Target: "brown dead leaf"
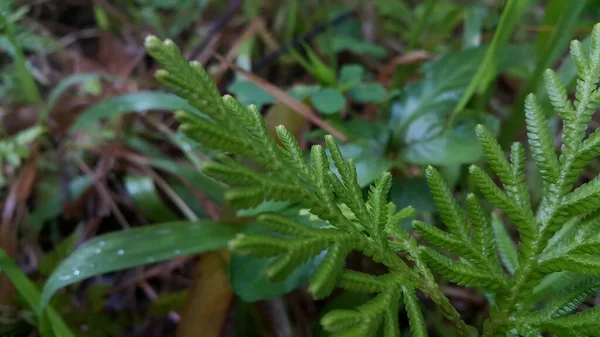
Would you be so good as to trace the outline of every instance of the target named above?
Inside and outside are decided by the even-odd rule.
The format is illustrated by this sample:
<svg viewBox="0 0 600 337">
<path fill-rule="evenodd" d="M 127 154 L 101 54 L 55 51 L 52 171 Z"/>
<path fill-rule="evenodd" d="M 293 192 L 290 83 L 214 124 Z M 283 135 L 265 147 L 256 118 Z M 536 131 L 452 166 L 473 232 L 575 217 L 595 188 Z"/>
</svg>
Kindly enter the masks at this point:
<svg viewBox="0 0 600 337">
<path fill-rule="evenodd" d="M 289 106 L 279 103 L 272 105 L 266 113 L 264 118 L 266 127 L 269 134 L 273 139 L 279 142 L 275 129 L 276 126 L 281 125 L 285 126 L 297 139 L 301 139 L 301 135 L 306 126 L 305 119 L 300 115 L 294 112 Z"/>
<path fill-rule="evenodd" d="M 177 337 L 220 337 L 226 320 L 233 297 L 233 293 L 229 284 L 229 277 L 227 267 L 229 260 L 229 253 L 225 250 L 203 254 L 196 266 L 196 274 L 193 282 L 189 289 L 188 296 L 181 314 L 181 321 L 178 328 Z"/>
<path fill-rule="evenodd" d="M 412 51 L 405 54 L 399 55 L 395 57 L 386 64 L 379 72 L 377 77 L 377 81 L 383 83 L 387 85 L 391 80 L 393 76 L 396 69 L 399 65 L 415 63 L 431 59 L 433 57 L 425 51 L 421 50 L 415 50 L 417 51 Z"/>
<path fill-rule="evenodd" d="M 17 249 L 17 231 L 18 215 L 17 209 L 23 210 L 26 201 L 30 196 L 37 173 L 37 150 L 34 143 L 32 154 L 28 161 L 24 164 L 20 170 L 19 176 L 15 182 L 11 185 L 9 193 L 4 204 L 0 226 L 0 246 L 6 252 L 9 257 L 14 257 Z M 15 290 L 11 282 L 4 275 L 0 274 L 0 304 L 7 304 L 12 300 Z"/>
</svg>

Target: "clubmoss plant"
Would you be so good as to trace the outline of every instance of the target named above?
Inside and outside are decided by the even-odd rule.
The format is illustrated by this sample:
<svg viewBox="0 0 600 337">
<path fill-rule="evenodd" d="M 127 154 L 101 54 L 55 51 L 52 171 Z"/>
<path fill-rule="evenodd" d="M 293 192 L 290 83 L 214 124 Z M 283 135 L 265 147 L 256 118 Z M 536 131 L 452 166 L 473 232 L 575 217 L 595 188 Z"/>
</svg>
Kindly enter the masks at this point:
<svg viewBox="0 0 600 337">
<path fill-rule="evenodd" d="M 597 307 L 576 313 L 571 313 L 599 290 L 600 274 L 600 177 L 572 190 L 584 166 L 600 154 L 600 130 L 585 138 L 589 122 L 600 101 L 600 24 L 593 29 L 591 49 L 587 54 L 577 40 L 571 44 L 571 53 L 579 75 L 574 102 L 569 100 L 564 86 L 552 70 L 545 72 L 546 86 L 552 105 L 564 123 L 563 144 L 559 157 L 555 151 L 544 111 L 532 94 L 527 99 L 525 108 L 530 151 L 544 182 L 543 198 L 537 210 L 533 211 L 524 172 L 526 152 L 522 143 L 512 144 L 509 160 L 492 135 L 481 125 L 476 130 L 490 168 L 503 184 L 502 190 L 482 168 L 471 166 L 470 172 L 481 195 L 504 213 L 519 230 L 518 263 L 513 273 L 503 266 L 495 245 L 506 244 L 496 239 L 488 214 L 475 194 L 468 194 L 465 214 L 440 175 L 433 167 L 426 168 L 426 176 L 445 229 L 415 221 L 414 228 L 430 245 L 420 243 L 400 226 L 400 222 L 414 211 L 411 207 L 399 210 L 386 198 L 392 181 L 390 173 L 383 173 L 370 188 L 366 202 L 357 180 L 356 169 L 351 158 L 344 158 L 332 137 L 325 137 L 325 146 L 313 145 L 308 162 L 295 138 L 281 125 L 276 130 L 281 146 L 268 136 L 261 114 L 253 106 L 245 107 L 231 96 L 222 97 L 200 63 L 186 61 L 173 42 L 149 36 L 146 41 L 147 51 L 166 69 L 157 71 L 156 77 L 163 85 L 206 114 L 205 118 L 186 112 L 176 112 L 183 133 L 207 147 L 224 152 L 217 161 L 205 165 L 205 173 L 231 186 L 226 195 L 228 202 L 238 208 L 254 207 L 267 200 L 292 201 L 328 223 L 324 228 L 311 228 L 275 213 L 262 214 L 257 220 L 279 235 L 247 234 L 239 236 L 229 244 L 233 252 L 259 257 L 275 257 L 267 273 L 274 280 L 283 280 L 305 261 L 325 251 L 325 256 L 309 283 L 309 291 L 316 299 L 328 296 L 335 287 L 374 294 L 372 300 L 351 310 L 332 310 L 320 322 L 334 336 L 376 336 L 379 330 L 386 337 L 400 336 L 398 318 L 401 305 L 406 309 L 413 336 L 427 336 L 425 321 L 418 302 L 417 290 L 431 299 L 460 336 L 479 336 L 477 329 L 465 323 L 436 282 L 433 271 L 458 284 L 479 289 L 490 299 L 490 315 L 483 325 L 481 336 L 541 336 L 548 331 L 557 336 L 600 336 L 600 311 Z M 352 251 L 357 251 L 388 267 L 387 274 L 377 276 L 345 269 L 345 258 Z M 256 165 L 255 169 L 239 163 L 238 158 L 251 159 Z"/>
</svg>

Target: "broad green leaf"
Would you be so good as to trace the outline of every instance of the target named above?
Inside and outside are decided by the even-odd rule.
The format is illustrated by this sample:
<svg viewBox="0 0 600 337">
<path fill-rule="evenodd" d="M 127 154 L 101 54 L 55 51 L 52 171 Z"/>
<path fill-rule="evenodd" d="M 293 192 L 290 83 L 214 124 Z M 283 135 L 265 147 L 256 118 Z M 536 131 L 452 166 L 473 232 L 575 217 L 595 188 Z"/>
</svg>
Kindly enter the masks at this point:
<svg viewBox="0 0 600 337">
<path fill-rule="evenodd" d="M 340 75 L 339 79 L 340 85 L 345 86 L 349 85 L 352 86 L 356 85 L 362 82 L 365 74 L 365 70 L 363 66 L 359 64 L 349 64 L 343 66 L 340 71 Z"/>
<path fill-rule="evenodd" d="M 39 291 L 36 287 L 9 256 L 0 247 L 0 272 L 10 279 L 19 293 L 24 299 L 29 308 L 38 314 L 38 318 L 40 321 L 40 325 L 45 325 L 51 330 L 53 337 L 73 337 L 74 335 L 70 330 L 62 319 L 52 307 L 47 307 L 41 312 L 39 306 L 41 296 Z"/>
<path fill-rule="evenodd" d="M 435 204 L 428 185 L 426 179 L 419 177 L 403 179 L 394 179 L 390 193 L 390 200 L 396 205 L 397 209 L 401 209 L 405 207 L 412 206 L 419 212 L 427 213 L 436 211 Z"/>
<path fill-rule="evenodd" d="M 316 269 L 322 255 L 310 260 L 298 268 L 284 281 L 280 283 L 271 282 L 268 278 L 266 272 L 274 258 L 253 258 L 245 256 L 233 255 L 230 270 L 232 288 L 238 296 L 245 301 L 250 302 L 275 298 L 291 291 L 302 285 L 307 284 L 312 274 Z"/>
<path fill-rule="evenodd" d="M 124 180 L 126 190 L 132 198 L 137 207 L 147 218 L 153 222 L 161 222 L 174 221 L 178 219 L 177 215 L 173 213 L 169 207 L 167 207 L 158 194 L 153 181 L 151 177 L 145 176 L 126 176 Z"/>
<path fill-rule="evenodd" d="M 481 148 L 476 138 L 475 131 L 476 120 L 461 119 L 449 130 L 444 128 L 444 121 L 439 118 L 435 115 L 427 114 L 416 120 L 409 127 L 405 136 L 405 141 L 406 145 L 402 153 L 401 159 L 409 163 L 423 165 L 445 165 L 443 166 L 471 163 L 480 159 L 482 155 Z M 495 117 L 487 115 L 484 120 L 483 123 L 496 133 L 499 125 L 499 121 Z"/>
<path fill-rule="evenodd" d="M 349 94 L 352 99 L 353 100 L 360 103 L 380 103 L 386 100 L 387 96 L 387 91 L 384 86 L 379 83 L 364 83 L 366 84 L 361 84 L 354 87 L 349 91 Z"/>
<path fill-rule="evenodd" d="M 46 306 L 54 293 L 59 289 L 96 275 L 120 270 L 161 261 L 185 255 L 196 254 L 202 252 L 224 248 L 237 232 L 236 228 L 232 226 L 208 221 L 198 222 L 174 222 L 141 227 L 119 231 L 99 236 L 87 242 L 61 263 L 48 280 L 44 288 L 41 304 L 42 309 Z"/>
<path fill-rule="evenodd" d="M 70 128 L 70 131 L 79 131 L 85 128 L 93 125 L 101 119 L 114 117 L 133 112 L 143 112 L 149 110 L 165 110 L 169 111 L 182 110 L 204 116 L 200 111 L 181 98 L 169 93 L 154 91 L 140 91 L 140 92 L 109 98 L 87 109 L 81 113 Z"/>
<path fill-rule="evenodd" d="M 419 81 L 406 87 L 392 104 L 391 117 L 388 125 L 393 132 L 395 142 L 401 142 L 409 126 L 417 119 L 422 118 L 426 115 L 431 114 L 441 117 L 451 111 L 460 98 L 469 82 L 470 77 L 474 75 L 487 47 L 483 46 L 478 48 L 474 48 L 455 53 L 451 53 L 438 60 L 427 63 L 422 70 L 424 77 Z M 529 52 L 527 48 L 522 47 L 508 46 L 502 52 L 498 61 L 498 69 L 503 70 L 512 65 L 519 62 L 514 60 L 526 60 Z"/>
<path fill-rule="evenodd" d="M 245 80 L 238 80 L 231 85 L 228 89 L 229 92 L 234 95 L 242 105 L 246 106 L 252 104 L 256 105 L 259 110 L 265 105 L 274 103 L 277 101 L 274 97 L 251 81 Z"/>
<path fill-rule="evenodd" d="M 334 114 L 340 111 L 344 107 L 345 103 L 345 99 L 343 95 L 339 90 L 332 88 L 324 88 L 314 93 L 311 97 L 311 101 L 314 107 L 321 112 L 325 114 Z"/>
</svg>

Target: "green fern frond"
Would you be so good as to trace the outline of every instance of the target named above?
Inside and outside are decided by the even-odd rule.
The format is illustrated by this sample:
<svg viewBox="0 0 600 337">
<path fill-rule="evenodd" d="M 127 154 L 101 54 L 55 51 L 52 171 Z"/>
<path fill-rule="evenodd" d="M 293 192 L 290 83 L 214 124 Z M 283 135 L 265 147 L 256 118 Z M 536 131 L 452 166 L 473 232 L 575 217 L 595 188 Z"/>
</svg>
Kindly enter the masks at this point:
<svg viewBox="0 0 600 337">
<path fill-rule="evenodd" d="M 513 176 L 511 166 L 504 153 L 504 152 L 492 134 L 482 125 L 477 125 L 475 129 L 477 137 L 480 143 L 481 147 L 491 169 L 497 174 L 501 181 L 506 186 L 510 186 L 514 185 Z"/>
<path fill-rule="evenodd" d="M 550 301 L 537 313 L 531 318 L 532 321 L 543 320 L 547 321 L 569 314 L 579 307 L 583 302 L 596 294 L 600 291 L 600 279 L 593 277 L 588 277 L 581 281 L 570 285 Z"/>
<path fill-rule="evenodd" d="M 517 249 L 506 228 L 502 221 L 499 217 L 496 216 L 492 218 L 492 227 L 494 232 L 495 240 L 497 244 L 497 248 L 498 254 L 505 267 L 510 274 L 514 274 L 519 265 L 519 261 Z"/>
<path fill-rule="evenodd" d="M 488 217 L 483 210 L 480 202 L 474 194 L 470 193 L 467 197 L 468 214 L 473 226 L 474 239 L 481 257 L 493 270 L 501 271 L 496 254 L 496 248 L 495 239 L 491 223 Z"/>
<path fill-rule="evenodd" d="M 588 275 L 600 276 L 600 260 L 597 255 L 587 254 L 570 254 L 543 262 L 539 267 L 540 271 L 543 271 L 547 273 L 563 271 L 570 271 Z"/>
<path fill-rule="evenodd" d="M 488 271 L 479 269 L 462 262 L 453 260 L 427 247 L 421 247 L 421 251 L 425 260 L 431 266 L 445 277 L 456 284 L 484 289 L 495 292 L 505 292 L 507 285 L 504 279 L 500 278 Z"/>
<path fill-rule="evenodd" d="M 476 132 L 491 170 L 499 177 L 503 189 L 481 168 L 472 165 L 469 170 L 477 188 L 492 204 L 504 212 L 517 227 L 520 241 L 517 249 L 497 216 L 491 222 L 474 194 L 467 195 L 468 219 L 439 173 L 431 167 L 426 168 L 426 177 L 441 218 L 449 233 L 419 221 L 414 226 L 428 242 L 460 258 L 454 260 L 429 247 L 421 246 L 399 223 L 415 210 L 409 208 L 398 211 L 386 199 L 391 185 L 391 175 L 385 172 L 370 188 L 365 202 L 353 160 L 344 156 L 331 136 L 325 137 L 326 148 L 320 145 L 312 146 L 309 163 L 294 136 L 281 125 L 275 129 L 281 145 L 269 136 L 260 112 L 254 106 L 244 107 L 231 95 L 222 97 L 207 73 L 198 62 L 187 62 L 173 43 L 150 37 L 146 40 L 147 52 L 166 68 L 155 73 L 158 81 L 202 112 L 204 117 L 183 111 L 176 114 L 182 132 L 205 147 L 230 154 L 206 165 L 205 173 L 231 186 L 226 195 L 227 201 L 236 208 L 255 207 L 268 200 L 290 201 L 328 224 L 323 228 L 313 228 L 276 214 L 263 214 L 257 220 L 274 233 L 253 233 L 241 235 L 229 243 L 234 252 L 273 259 L 267 273 L 273 280 L 283 280 L 304 262 L 319 255 L 323 259 L 309 282 L 309 290 L 316 299 L 328 296 L 336 287 L 373 294 L 373 299 L 353 310 L 332 311 L 323 317 L 322 324 L 335 336 L 374 336 L 380 330 L 388 337 L 400 336 L 398 324 L 399 299 L 403 297 L 413 336 L 427 336 L 416 294 L 417 290 L 434 301 L 461 337 L 474 336 L 473 328 L 466 325 L 440 289 L 431 272 L 431 267 L 453 282 L 494 292 L 494 307 L 484 325 L 483 336 L 538 336 L 547 331 L 563 336 L 587 336 L 598 332 L 598 308 L 565 316 L 597 290 L 596 279 L 574 285 L 560 295 L 544 286 L 557 272 L 572 271 L 577 275 L 600 276 L 600 241 L 597 211 L 600 207 L 600 185 L 597 178 L 571 192 L 583 168 L 600 153 L 600 133 L 595 132 L 584 141 L 588 125 L 600 101 L 600 24 L 593 29 L 589 53 L 577 40 L 571 44 L 571 54 L 578 72 L 575 100 L 571 103 L 564 86 L 553 71 L 547 71 L 543 76 L 551 104 L 563 121 L 563 145 L 559 157 L 555 151 L 545 114 L 533 95 L 526 99 L 526 119 L 530 150 L 544 181 L 544 193 L 538 209 L 534 212 L 525 178 L 526 149 L 518 142 L 510 148 L 510 161 L 489 131 L 478 125 Z M 345 258 L 353 250 L 387 266 L 387 274 L 375 276 L 345 269 Z M 252 167 L 237 163 L 239 157 L 253 161 Z M 496 255 L 496 250 L 510 274 L 504 274 Z M 541 294 L 553 294 L 551 301 L 540 298 Z M 400 250 L 410 263 L 398 255 Z"/>
<path fill-rule="evenodd" d="M 531 94 L 526 99 L 525 103 L 526 121 L 528 136 L 533 158 L 544 181 L 548 184 L 555 182 L 559 177 L 559 170 L 560 166 L 556 156 L 552 140 L 545 115 L 540 104 L 537 101 L 535 95 Z"/>
<path fill-rule="evenodd" d="M 388 172 L 381 173 L 381 175 L 370 188 L 367 204 L 367 212 L 369 216 L 371 226 L 371 235 L 373 235 L 376 240 L 383 240 L 387 241 L 387 238 L 382 238 L 381 236 L 388 221 L 388 209 L 387 196 L 392 184 L 392 175 Z"/>
<path fill-rule="evenodd" d="M 470 240 L 470 236 L 465 217 L 462 210 L 454 199 L 448 187 L 440 173 L 435 169 L 429 165 L 426 170 L 426 178 L 436 205 L 443 222 L 450 230 L 454 234 L 465 240 Z"/>
<path fill-rule="evenodd" d="M 560 222 L 569 216 L 578 215 L 584 215 L 597 209 L 600 207 L 600 177 L 596 177 L 595 179 L 579 187 L 574 191 L 564 197 L 558 211 L 560 215 L 555 222 Z"/>
<path fill-rule="evenodd" d="M 598 321 L 600 321 L 600 307 L 595 307 L 585 311 L 549 321 L 542 326 L 547 329 L 547 330 L 560 336 L 564 336 L 568 334 L 579 336 L 598 336 Z"/>
<path fill-rule="evenodd" d="M 383 324 L 384 337 L 395 337 L 400 336 L 397 314 L 399 307 L 399 299 L 402 292 L 401 287 L 397 285 L 391 286 L 387 289 L 368 302 L 357 307 L 356 310 L 334 310 L 329 312 L 321 319 L 321 323 L 327 331 L 331 332 L 331 337 L 372 337 L 376 336 L 378 330 Z"/>
<path fill-rule="evenodd" d="M 574 113 L 574 108 L 572 102 L 568 98 L 567 91 L 564 85 L 560 79 L 555 72 L 551 69 L 547 69 L 544 73 L 544 80 L 546 91 L 548 94 L 549 99 L 554 109 L 558 114 L 561 119 L 567 121 Z"/>
<path fill-rule="evenodd" d="M 428 335 L 424 317 L 418 303 L 418 300 L 416 295 L 415 290 L 409 287 L 403 286 L 402 289 L 404 297 L 403 297 L 405 304 L 407 314 L 409 318 L 409 322 L 411 331 L 413 337 L 427 337 Z"/>
<path fill-rule="evenodd" d="M 335 243 L 327 249 L 327 252 L 325 256 L 309 282 L 308 292 L 316 299 L 321 299 L 329 296 L 336 286 L 344 270 L 346 256 L 348 255 L 350 246 L 337 243 Z"/>
</svg>

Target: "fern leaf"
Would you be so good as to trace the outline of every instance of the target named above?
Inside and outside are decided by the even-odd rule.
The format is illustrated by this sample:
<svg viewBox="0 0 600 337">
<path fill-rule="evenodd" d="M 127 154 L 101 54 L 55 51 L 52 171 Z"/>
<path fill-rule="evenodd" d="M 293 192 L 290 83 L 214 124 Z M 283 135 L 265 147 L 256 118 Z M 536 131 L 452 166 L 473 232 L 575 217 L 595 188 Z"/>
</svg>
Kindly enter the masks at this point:
<svg viewBox="0 0 600 337">
<path fill-rule="evenodd" d="M 360 221 L 365 224 L 369 222 L 366 208 L 362 196 L 362 192 L 357 180 L 356 169 L 352 160 L 344 160 L 344 159 L 338 146 L 332 136 L 326 136 L 325 138 L 327 146 L 335 166 L 337 169 L 342 179 L 342 184 L 338 184 L 334 183 L 336 188 L 336 194 L 343 199 L 346 204 Z M 332 174 L 329 179 L 331 183 L 334 181 L 334 177 Z"/>
<path fill-rule="evenodd" d="M 600 307 L 595 307 L 585 311 L 549 321 L 542 325 L 550 332 L 563 336 L 565 332 L 582 336 L 598 336 L 598 321 L 600 321 Z"/>
<path fill-rule="evenodd" d="M 387 224 L 388 209 L 387 204 L 387 195 L 391 187 L 392 177 L 389 172 L 383 172 L 377 180 L 371 186 L 367 203 L 367 211 L 370 217 L 372 228 L 372 232 L 374 236 L 380 236 L 380 234 L 384 232 L 385 225 Z"/>
<path fill-rule="evenodd" d="M 476 251 L 466 242 L 449 233 L 443 231 L 432 225 L 418 221 L 414 221 L 413 226 L 425 240 L 436 246 L 454 253 L 458 255 L 466 257 L 470 259 L 477 260 L 479 257 Z"/>
<path fill-rule="evenodd" d="M 550 320 L 571 313 L 585 301 L 597 293 L 600 289 L 600 279 L 593 277 L 587 277 L 582 281 L 570 285 L 550 301 L 536 314 L 534 316 L 533 320 L 541 319 L 542 320 Z"/>
<path fill-rule="evenodd" d="M 545 87 L 549 98 L 552 105 L 555 110 L 559 115 L 562 120 L 568 121 L 574 113 L 574 108 L 572 103 L 568 98 L 567 91 L 564 85 L 559 78 L 555 72 L 551 69 L 547 69 L 544 74 Z"/>
<path fill-rule="evenodd" d="M 426 177 L 437 208 L 444 224 L 456 235 L 467 241 L 471 240 L 469 231 L 464 214 L 454 199 L 448 187 L 440 173 L 431 166 L 426 168 Z"/>
<path fill-rule="evenodd" d="M 596 177 L 595 179 L 579 187 L 575 191 L 564 197 L 563 201 L 560 206 L 559 211 L 561 217 L 556 220 L 556 222 L 560 222 L 569 216 L 586 214 L 600 208 L 600 177 Z"/>
<path fill-rule="evenodd" d="M 257 222 L 276 232 L 283 234 L 302 236 L 307 236 L 318 235 L 320 231 L 305 225 L 295 220 L 287 218 L 277 214 L 273 213 L 262 213 L 257 217 Z"/>
<path fill-rule="evenodd" d="M 392 314 L 398 315 L 398 299 L 400 295 L 399 286 L 389 288 L 370 301 L 357 307 L 355 311 L 351 310 L 334 310 L 326 314 L 321 320 L 322 325 L 334 336 L 339 337 L 374 337 L 382 323 L 387 319 L 393 320 Z M 392 336 L 398 336 L 399 332 L 392 328 L 391 324 L 385 324 L 384 329 L 385 337 Z"/>
<path fill-rule="evenodd" d="M 509 272 L 513 275 L 519 264 L 518 258 L 518 254 L 517 249 L 506 228 L 502 221 L 497 215 L 492 218 L 492 226 L 497 244 L 498 253 L 504 265 Z"/>
<path fill-rule="evenodd" d="M 510 164 L 506 158 L 504 153 L 497 141 L 483 125 L 477 125 L 475 129 L 477 137 L 482 148 L 485 156 L 491 168 L 500 178 L 504 185 L 513 185 L 513 177 Z"/>
<path fill-rule="evenodd" d="M 577 162 L 581 168 L 582 168 L 595 158 L 600 157 L 600 129 L 596 129 L 582 144 L 579 149 L 575 162 Z"/>
<path fill-rule="evenodd" d="M 531 94 L 527 96 L 525 103 L 526 121 L 529 142 L 531 149 L 533 158 L 537 166 L 540 173 L 547 184 L 552 184 L 558 179 L 560 166 L 554 150 L 553 143 L 547 123 L 546 118 L 541 106 L 537 101 L 535 95 Z"/>
<path fill-rule="evenodd" d="M 500 266 L 496 257 L 495 239 L 491 223 L 487 216 L 483 210 L 480 202 L 474 194 L 470 193 L 467 197 L 467 203 L 469 216 L 473 225 L 473 230 L 475 242 L 478 248 L 480 255 L 485 262 L 490 266 L 492 270 L 500 270 Z"/>
<path fill-rule="evenodd" d="M 502 292 L 506 290 L 506 285 L 503 279 L 498 278 L 487 271 L 481 270 L 461 262 L 452 260 L 445 256 L 427 247 L 421 247 L 422 256 L 433 269 L 439 272 L 448 279 L 457 284 L 465 286 L 477 287 L 496 292 Z"/>
<path fill-rule="evenodd" d="M 507 186 L 505 186 L 508 196 L 515 201 L 516 204 L 520 209 L 521 216 L 525 222 L 529 223 L 531 228 L 535 223 L 535 221 L 533 213 L 531 209 L 531 204 L 528 186 L 525 180 L 525 164 L 526 160 L 524 146 L 520 143 L 516 142 L 512 144 L 510 156 L 511 160 L 511 168 L 514 184 Z"/>
<path fill-rule="evenodd" d="M 334 332 L 335 331 L 342 331 L 352 327 L 360 323 L 362 318 L 359 312 L 354 310 L 338 309 L 329 312 L 321 318 L 320 322 L 326 331 Z"/>
<path fill-rule="evenodd" d="M 400 300 L 401 292 L 393 292 L 395 293 L 389 297 L 391 297 L 389 305 L 386 309 L 384 314 L 383 325 L 383 337 L 401 337 L 399 321 L 398 316 L 400 304 Z M 394 298 L 391 296 L 397 296 Z"/>
<path fill-rule="evenodd" d="M 500 209 L 506 213 L 517 226 L 519 228 L 519 232 L 522 242 L 527 243 L 532 241 L 534 233 L 532 223 L 528 220 L 529 216 L 525 214 L 523 210 L 498 187 L 482 169 L 474 165 L 471 165 L 469 170 L 478 188 L 484 196 Z"/>
<path fill-rule="evenodd" d="M 346 256 L 349 252 L 351 245 L 335 244 L 329 247 L 325 256 L 310 280 L 308 291 L 315 299 L 321 299 L 329 296 L 334 289 L 340 278 L 344 269 Z"/>
<path fill-rule="evenodd" d="M 546 272 L 571 271 L 589 275 L 600 276 L 600 260 L 595 255 L 585 254 L 572 254 L 545 261 L 539 266 L 540 270 Z"/>
<path fill-rule="evenodd" d="M 334 196 L 329 184 L 328 171 L 329 173 L 329 161 L 323 148 L 319 145 L 314 145 L 311 150 L 311 161 L 313 168 L 315 185 L 317 192 L 325 207 L 332 209 L 337 207 L 334 202 Z"/>
<path fill-rule="evenodd" d="M 312 182 L 312 178 L 313 174 L 312 170 L 307 164 L 302 151 L 297 141 L 291 132 L 290 132 L 282 125 L 276 126 L 276 132 L 279 139 L 283 145 L 286 151 L 285 152 L 287 156 L 287 161 L 291 167 L 307 181 Z"/>
<path fill-rule="evenodd" d="M 283 254 L 289 249 L 283 241 L 266 234 L 254 234 L 250 235 L 244 234 L 238 234 L 234 239 L 229 242 L 229 248 L 232 250 L 244 255 L 249 255 L 257 257 L 270 257 Z"/>
<path fill-rule="evenodd" d="M 379 293 L 385 291 L 386 288 L 390 286 L 390 275 L 376 276 L 355 271 L 349 270 L 344 270 L 338 283 L 338 286 L 349 291 L 369 293 Z M 397 273 L 393 276 L 399 276 Z"/>
<path fill-rule="evenodd" d="M 255 184 L 261 179 L 252 171 L 243 167 L 233 167 L 230 165 L 226 165 L 214 162 L 207 162 L 203 168 L 203 172 L 210 177 L 214 179 L 232 186 L 246 186 Z"/>
<path fill-rule="evenodd" d="M 411 332 L 413 337 L 427 337 L 428 335 L 424 317 L 421 310 L 419 306 L 417 297 L 415 293 L 415 290 L 409 287 L 404 286 L 402 287 L 404 298 L 405 306 L 409 321 Z"/>
</svg>

